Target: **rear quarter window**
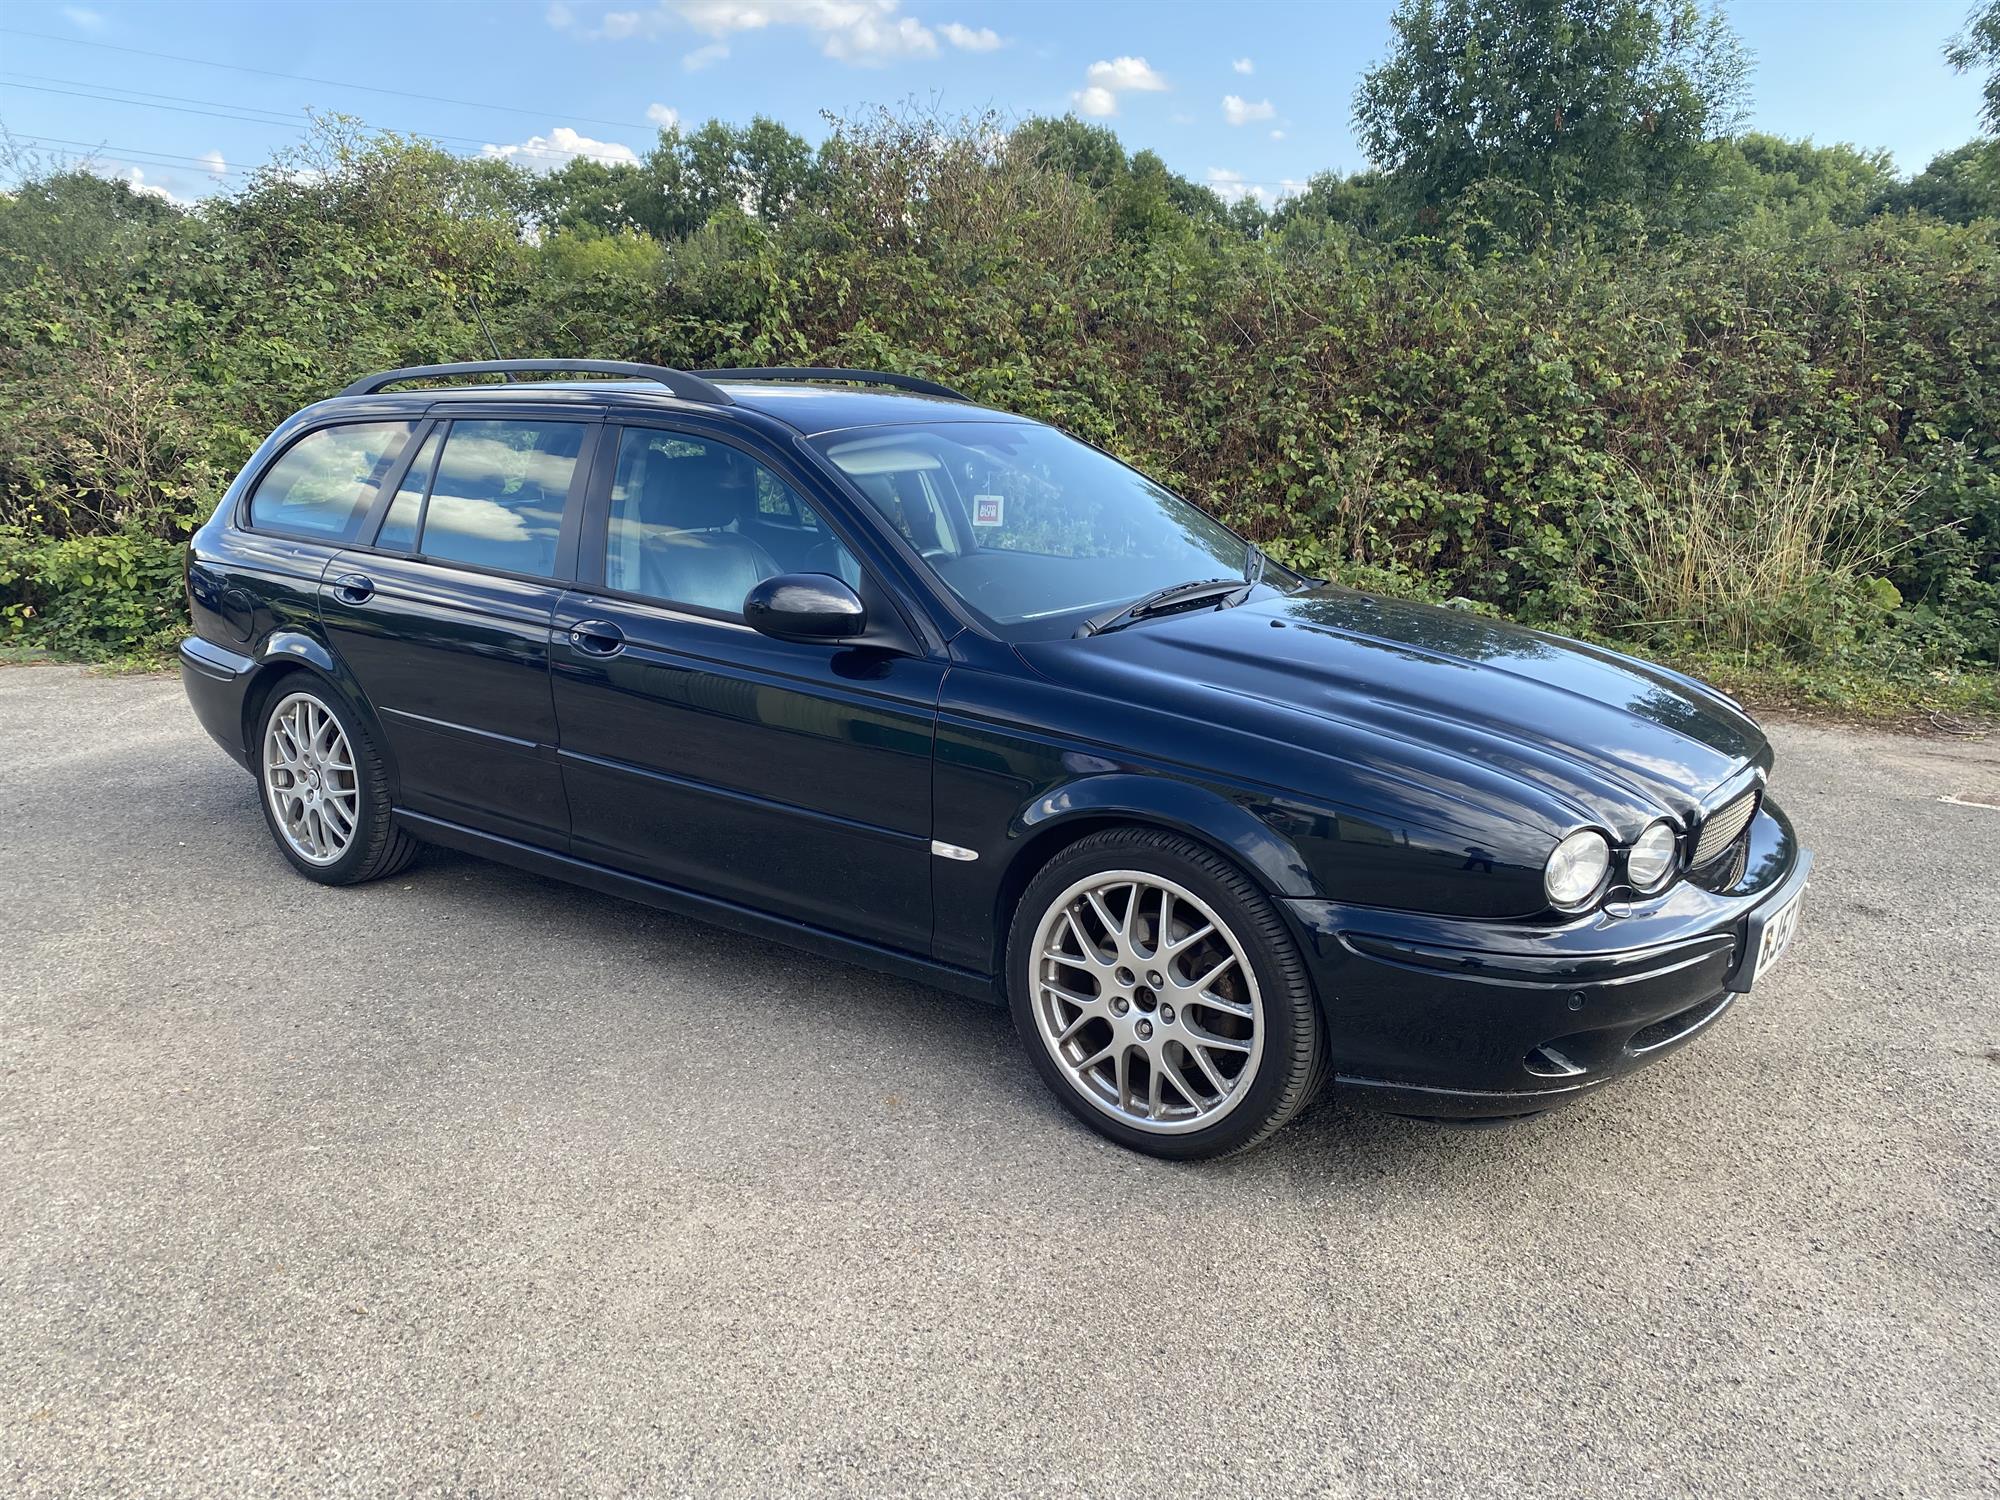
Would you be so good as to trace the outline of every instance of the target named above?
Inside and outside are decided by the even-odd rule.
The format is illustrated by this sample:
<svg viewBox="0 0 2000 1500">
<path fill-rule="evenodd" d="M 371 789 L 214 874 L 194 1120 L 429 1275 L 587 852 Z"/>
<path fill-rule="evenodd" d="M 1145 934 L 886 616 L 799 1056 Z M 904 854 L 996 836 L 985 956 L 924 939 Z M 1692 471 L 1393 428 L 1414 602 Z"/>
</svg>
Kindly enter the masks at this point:
<svg viewBox="0 0 2000 1500">
<path fill-rule="evenodd" d="M 414 421 L 345 424 L 316 430 L 299 439 L 265 473 L 248 503 L 251 526 L 340 541 L 350 537 L 369 510 L 417 425 Z"/>
</svg>

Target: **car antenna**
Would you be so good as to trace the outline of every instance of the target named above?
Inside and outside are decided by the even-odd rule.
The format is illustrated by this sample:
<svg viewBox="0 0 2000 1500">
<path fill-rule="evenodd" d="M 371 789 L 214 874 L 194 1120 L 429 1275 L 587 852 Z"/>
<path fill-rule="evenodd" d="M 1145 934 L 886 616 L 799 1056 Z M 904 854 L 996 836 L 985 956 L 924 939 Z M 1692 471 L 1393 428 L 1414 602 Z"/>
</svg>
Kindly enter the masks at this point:
<svg viewBox="0 0 2000 1500">
<path fill-rule="evenodd" d="M 480 330 L 488 345 L 492 358 L 497 362 L 501 360 L 500 352 L 483 315 L 476 293 L 468 289 L 468 297 Z M 514 383 L 513 373 L 502 371 L 505 383 Z"/>
</svg>

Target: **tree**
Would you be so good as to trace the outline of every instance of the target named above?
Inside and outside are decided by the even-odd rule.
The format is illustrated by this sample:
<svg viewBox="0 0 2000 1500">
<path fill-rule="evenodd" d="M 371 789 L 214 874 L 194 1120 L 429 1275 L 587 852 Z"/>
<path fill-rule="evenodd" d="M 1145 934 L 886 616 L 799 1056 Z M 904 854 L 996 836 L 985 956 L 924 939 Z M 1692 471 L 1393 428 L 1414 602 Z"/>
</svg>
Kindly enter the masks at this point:
<svg viewBox="0 0 2000 1500">
<path fill-rule="evenodd" d="M 1364 76 L 1355 100 L 1356 123 L 1371 157 L 1410 202 L 1421 224 L 1435 224 L 1476 189 L 1479 212 L 1504 217 L 1523 234 L 1621 205 L 1636 209 L 1654 226 L 1673 227 L 1707 189 L 1714 171 L 1714 147 L 1738 119 L 1747 63 L 1736 37 L 1719 13 L 1703 14 L 1692 0 L 1402 0 L 1392 19 L 1397 41 L 1390 56 Z"/>
<path fill-rule="evenodd" d="M 1983 217 L 2000 217 L 2000 141 L 1976 140 L 1940 154 L 1906 184 L 1895 184 L 1884 196 L 1880 206 L 1891 212 L 1910 210 L 1926 213 L 1954 223 L 1966 224 Z"/>
<path fill-rule="evenodd" d="M 1988 70 L 1983 92 L 1982 117 L 1989 128 L 2000 133 L 2000 0 L 1988 0 L 1970 11 L 1960 32 L 1945 45 L 1945 57 L 1956 71 L 1965 72 L 1981 66 Z"/>
<path fill-rule="evenodd" d="M 1788 140 L 1761 132 L 1748 132 L 1725 144 L 1718 153 L 1712 208 L 1698 228 L 1736 231 L 1759 243 L 1775 243 L 1862 224 L 1902 186 L 1891 155 L 1884 150 L 1865 151 L 1845 143 L 1820 145 L 1808 140 Z"/>
</svg>

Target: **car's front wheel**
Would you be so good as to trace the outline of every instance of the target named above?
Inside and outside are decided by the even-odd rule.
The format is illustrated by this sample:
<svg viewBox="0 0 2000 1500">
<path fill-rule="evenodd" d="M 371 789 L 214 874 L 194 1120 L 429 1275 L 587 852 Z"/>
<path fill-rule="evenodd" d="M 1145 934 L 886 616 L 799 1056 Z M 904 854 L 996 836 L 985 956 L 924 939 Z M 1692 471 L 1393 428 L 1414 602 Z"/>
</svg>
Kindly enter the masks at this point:
<svg viewBox="0 0 2000 1500">
<path fill-rule="evenodd" d="M 1093 833 L 1062 851 L 1029 883 L 1011 927 L 1008 957 L 1009 993 L 1016 1023 L 1044 1080 L 1077 1116 L 1115 1141 L 1152 1154 L 1185 1159 L 1223 1155 L 1258 1144 L 1304 1107 L 1319 1085 L 1326 1050 L 1322 1023 L 1299 950 L 1269 898 L 1234 864 L 1194 840 L 1163 831 L 1131 828 Z"/>
<path fill-rule="evenodd" d="M 393 823 L 386 766 L 356 715 L 314 679 L 295 674 L 281 682 L 264 711 L 259 738 L 258 772 L 266 821 L 281 851 L 299 872 L 326 885 L 354 884 L 396 873 L 410 863 L 418 843 Z"/>
</svg>

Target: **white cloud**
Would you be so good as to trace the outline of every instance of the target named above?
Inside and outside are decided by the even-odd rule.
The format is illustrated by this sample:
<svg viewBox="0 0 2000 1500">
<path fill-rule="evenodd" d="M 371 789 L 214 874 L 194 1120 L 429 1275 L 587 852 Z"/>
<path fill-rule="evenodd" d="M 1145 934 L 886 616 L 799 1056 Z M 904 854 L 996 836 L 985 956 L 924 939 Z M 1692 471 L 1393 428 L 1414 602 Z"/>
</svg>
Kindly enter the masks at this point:
<svg viewBox="0 0 2000 1500">
<path fill-rule="evenodd" d="M 1268 99 L 1252 102 L 1232 94 L 1224 97 L 1221 104 L 1224 116 L 1230 126 L 1241 126 L 1249 122 L 1268 120 L 1275 116 L 1275 107 Z"/>
<path fill-rule="evenodd" d="M 1286 139 L 1286 132 L 1281 129 L 1274 129 L 1269 132 L 1269 139 L 1280 142 Z"/>
<path fill-rule="evenodd" d="M 657 102 L 648 104 L 645 117 L 652 123 L 664 130 L 675 128 L 679 121 L 678 111 L 666 105 Z"/>
<path fill-rule="evenodd" d="M 219 177 L 226 175 L 227 169 L 227 163 L 222 153 L 218 150 L 212 150 L 203 154 L 199 159 L 207 168 L 211 175 Z"/>
<path fill-rule="evenodd" d="M 631 148 L 620 143 L 598 141 L 582 135 L 570 127 L 555 127 L 547 137 L 537 135 L 522 143 L 502 145 L 486 144 L 480 149 L 482 158 L 511 161 L 534 172 L 546 173 L 557 170 L 580 157 L 615 164 L 638 164 L 639 158 Z"/>
<path fill-rule="evenodd" d="M 682 65 L 693 72 L 728 56 L 727 39 L 740 33 L 791 28 L 815 37 L 824 56 L 856 65 L 872 66 L 903 59 L 937 57 L 940 36 L 954 48 L 979 53 L 1003 46 L 1003 38 L 990 28 L 947 22 L 934 29 L 917 18 L 902 13 L 902 0 L 656 0 L 650 8 L 609 11 L 585 35 L 598 39 L 656 38 L 678 28 L 688 28 L 712 40 L 684 56 Z M 574 26 L 574 15 L 567 0 L 555 0 L 549 11 L 550 23 L 564 30 Z"/>
<path fill-rule="evenodd" d="M 1166 91 L 1170 85 L 1141 57 L 1121 56 L 1111 60 L 1094 62 L 1086 71 L 1086 86 L 1072 94 L 1072 102 L 1079 113 L 1092 117 L 1109 117 L 1117 114 L 1117 95 L 1130 91 L 1149 92 Z"/>
<path fill-rule="evenodd" d="M 1208 186 L 1226 202 L 1232 204 L 1245 199 L 1253 199 L 1268 207 L 1274 200 L 1272 193 L 1265 185 L 1248 183 L 1241 172 L 1229 168 L 1212 167 L 1207 170 L 1206 179 Z"/>
<path fill-rule="evenodd" d="M 146 182 L 143 170 L 136 166 L 126 168 L 126 175 L 121 179 L 132 192 L 137 195 L 155 198 L 179 207 L 189 206 L 191 200 L 180 197 L 159 184 Z"/>
<path fill-rule="evenodd" d="M 1117 111 L 1116 97 L 1110 90 L 1100 87 L 1089 87 L 1075 93 L 1072 98 L 1078 112 L 1085 116 L 1101 118 L 1115 115 Z"/>
<path fill-rule="evenodd" d="M 938 29 L 951 45 L 961 50 L 976 52 L 985 52 L 998 49 L 1002 44 L 1002 39 L 997 32 L 990 28 L 971 28 L 956 22 L 942 24 Z"/>
<path fill-rule="evenodd" d="M 1087 71 L 1086 82 L 1115 92 L 1136 91 L 1166 91 L 1168 83 L 1141 57 L 1121 56 L 1112 60 L 1093 63 Z"/>
<path fill-rule="evenodd" d="M 821 44 L 822 53 L 832 59 L 870 66 L 905 57 L 934 57 L 938 51 L 935 33 L 913 17 L 897 16 L 888 9 L 878 5 L 856 16 L 851 22 L 825 30 Z"/>
<path fill-rule="evenodd" d="M 1232 64 L 1233 71 L 1240 75 L 1249 75 L 1255 72 L 1253 60 L 1247 57 L 1243 57 L 1234 60 Z"/>
<path fill-rule="evenodd" d="M 101 31 L 106 27 L 106 19 L 102 14 L 86 8 L 71 6 L 64 6 L 59 13 L 78 29 L 94 32 Z"/>
</svg>

